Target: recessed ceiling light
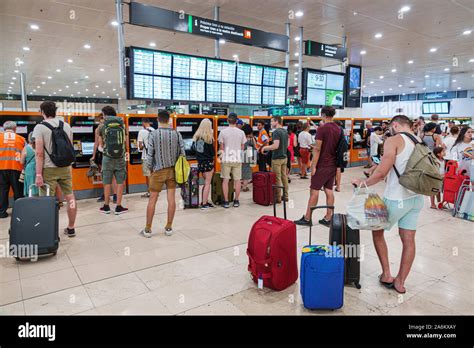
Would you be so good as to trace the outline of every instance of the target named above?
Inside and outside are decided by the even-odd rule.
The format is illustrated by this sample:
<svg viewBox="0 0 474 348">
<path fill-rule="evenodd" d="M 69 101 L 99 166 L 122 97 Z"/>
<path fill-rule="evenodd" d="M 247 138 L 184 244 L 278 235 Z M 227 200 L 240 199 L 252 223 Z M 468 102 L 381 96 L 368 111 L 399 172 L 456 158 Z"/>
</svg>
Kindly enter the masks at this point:
<svg viewBox="0 0 474 348">
<path fill-rule="evenodd" d="M 14 82 L 10 82 L 10 85 L 14 85 L 15 83 Z"/>
<path fill-rule="evenodd" d="M 89 76 L 87 75 L 86 74 L 85 79 L 89 79 Z"/>
<path fill-rule="evenodd" d="M 116 88 L 113 88 L 113 91 L 116 91 Z"/>
<path fill-rule="evenodd" d="M 378 77 L 380 78 L 378 79 L 383 79 L 385 77 L 382 75 Z"/>
<path fill-rule="evenodd" d="M 294 56 L 295 55 L 297 58 L 299 56 L 299 52 L 295 52 Z"/>
<path fill-rule="evenodd" d="M 304 14 L 304 12 L 302 11 L 297 11 L 295 14 L 296 17 L 302 17 Z"/>
<path fill-rule="evenodd" d="M 30 51 L 30 48 L 26 46 L 22 48 L 24 49 L 22 50 L 26 51 Z"/>
<path fill-rule="evenodd" d="M 81 94 L 81 92 L 77 92 L 77 94 Z"/>
<path fill-rule="evenodd" d="M 381 94 L 384 94 L 384 91 L 381 91 Z"/>
<path fill-rule="evenodd" d="M 50 97 L 53 95 L 49 94 L 47 95 Z"/>
<path fill-rule="evenodd" d="M 389 87 L 389 91 L 392 91 L 394 89 L 390 88 Z"/>
<path fill-rule="evenodd" d="M 78 81 L 74 81 L 74 84 L 78 84 Z"/>
<path fill-rule="evenodd" d="M 366 85 L 363 85 L 363 88 L 366 88 Z"/>
<path fill-rule="evenodd" d="M 436 84 L 436 87 L 440 87 L 440 84 Z"/>
<path fill-rule="evenodd" d="M 410 11 L 411 7 L 410 9 L 410 6 L 404 6 L 398 11 L 402 12 L 406 12 Z"/>
<path fill-rule="evenodd" d="M 414 83 L 416 81 L 412 80 L 411 79 L 410 83 Z"/>
<path fill-rule="evenodd" d="M 470 35 L 472 32 L 472 30 L 465 30 L 463 33 L 463 35 Z"/>
<path fill-rule="evenodd" d="M 57 71 L 58 73 L 61 72 L 61 69 L 56 69 L 56 73 Z"/>
<path fill-rule="evenodd" d="M 119 96 L 119 93 L 117 93 L 116 96 Z"/>
<path fill-rule="evenodd" d="M 38 85 L 38 86 L 35 87 L 38 89 L 42 88 Z"/>
<path fill-rule="evenodd" d="M 219 39 L 219 43 L 221 44 L 225 44 L 226 43 L 225 39 Z"/>
<path fill-rule="evenodd" d="M 47 76 L 48 79 L 52 79 L 52 76 Z"/>
<path fill-rule="evenodd" d="M 62 92 L 62 89 L 58 89 L 58 92 Z"/>
<path fill-rule="evenodd" d="M 367 53 L 366 50 L 364 50 L 360 51 L 361 56 L 362 55 L 365 55 Z"/>
<path fill-rule="evenodd" d="M 93 94 L 94 98 L 96 95 L 97 94 Z"/>
<path fill-rule="evenodd" d="M 55 93 L 57 92 L 53 92 L 53 95 L 57 94 Z"/>
<path fill-rule="evenodd" d="M 295 63 L 294 65 L 295 67 L 299 67 L 299 63 Z"/>
<path fill-rule="evenodd" d="M 430 77 L 430 75 L 426 75 L 423 77 L 428 78 Z"/>
<path fill-rule="evenodd" d="M 381 33 L 377 33 L 373 36 L 378 39 L 381 38 L 382 38 L 383 34 Z"/>
<path fill-rule="evenodd" d="M 411 91 L 411 93 L 415 93 L 415 91 Z"/>
<path fill-rule="evenodd" d="M 411 64 L 415 63 L 414 62 L 413 60 L 410 60 L 406 63 Z"/>
<path fill-rule="evenodd" d="M 300 41 L 300 37 L 295 37 L 295 41 Z"/>
<path fill-rule="evenodd" d="M 444 71 L 447 72 L 451 69 L 448 68 L 445 68 Z"/>
<path fill-rule="evenodd" d="M 443 90 L 443 93 L 446 93 L 447 91 L 448 90 Z"/>
<path fill-rule="evenodd" d="M 103 91 L 100 93 L 105 94 L 105 92 Z"/>
<path fill-rule="evenodd" d="M 103 68 L 98 69 L 102 72 L 104 72 L 106 70 Z"/>
<path fill-rule="evenodd" d="M 99 85 L 95 85 L 95 88 L 99 88 Z"/>
<path fill-rule="evenodd" d="M 114 20 L 114 21 L 111 22 L 111 25 L 113 26 L 117 26 L 120 24 L 118 22 Z"/>
<path fill-rule="evenodd" d="M 88 90 L 90 89 L 85 89 L 86 92 L 90 91 Z"/>
<path fill-rule="evenodd" d="M 474 63 L 474 58 L 473 58 L 469 60 L 470 63 Z"/>
<path fill-rule="evenodd" d="M 36 89 L 34 89 L 33 92 L 36 92 Z"/>
<path fill-rule="evenodd" d="M 67 62 L 69 63 L 73 63 L 73 60 L 72 59 L 68 59 Z"/>
<path fill-rule="evenodd" d="M 396 73 L 397 71 L 397 69 L 392 69 L 391 71 L 392 73 Z"/>
<path fill-rule="evenodd" d="M 13 75 L 12 80 L 16 80 L 16 76 L 15 78 Z"/>
<path fill-rule="evenodd" d="M 41 84 L 44 85 L 45 85 L 46 82 L 42 81 Z"/>
<path fill-rule="evenodd" d="M 374 81 L 370 81 L 370 84 L 374 84 Z"/>
<path fill-rule="evenodd" d="M 88 44 L 84 44 L 83 48 L 84 47 L 86 49 L 90 49 L 91 47 L 92 46 Z"/>
<path fill-rule="evenodd" d="M 154 42 L 150 42 L 149 45 L 151 47 L 156 47 L 156 43 Z"/>
<path fill-rule="evenodd" d="M 19 73 L 19 71 L 18 70 L 14 70 L 14 73 Z"/>
<path fill-rule="evenodd" d="M 432 53 L 436 52 L 437 50 L 437 48 L 431 48 L 430 51 Z"/>
<path fill-rule="evenodd" d="M 68 89 L 69 87 L 69 85 L 66 85 L 65 88 Z"/>
<path fill-rule="evenodd" d="M 426 87 L 423 87 L 423 90 L 426 90 Z"/>
<path fill-rule="evenodd" d="M 377 96 L 376 92 L 374 95 L 375 96 Z"/>
<path fill-rule="evenodd" d="M 452 82 L 455 83 L 458 81 L 455 79 L 453 79 Z"/>
<path fill-rule="evenodd" d="M 110 80 L 106 82 L 109 84 L 112 82 Z"/>
<path fill-rule="evenodd" d="M 463 88 L 461 87 L 457 87 L 458 90 L 461 90 Z"/>
<path fill-rule="evenodd" d="M 238 59 L 239 56 L 236 54 L 234 54 L 233 57 L 234 59 Z"/>
<path fill-rule="evenodd" d="M 31 24 L 30 27 L 30 29 L 34 30 L 38 30 L 39 28 L 39 26 L 35 24 Z"/>
</svg>

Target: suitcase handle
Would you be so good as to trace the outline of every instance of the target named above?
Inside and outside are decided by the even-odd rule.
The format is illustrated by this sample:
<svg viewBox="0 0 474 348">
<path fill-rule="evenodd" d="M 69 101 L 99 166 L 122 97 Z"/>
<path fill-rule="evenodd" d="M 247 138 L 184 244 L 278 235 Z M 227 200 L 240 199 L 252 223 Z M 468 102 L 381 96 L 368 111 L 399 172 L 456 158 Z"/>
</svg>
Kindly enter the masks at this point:
<svg viewBox="0 0 474 348">
<path fill-rule="evenodd" d="M 32 188 L 35 187 L 40 188 L 35 184 L 31 184 L 29 187 L 28 194 L 29 192 L 28 196 L 31 197 L 32 197 Z M 46 187 L 46 195 L 49 196 L 50 194 L 50 185 L 46 184 L 42 185 Z"/>
<path fill-rule="evenodd" d="M 330 209 L 334 210 L 335 208 L 334 206 L 330 206 L 326 205 L 324 206 L 318 206 L 310 207 L 311 214 L 310 217 L 310 222 L 309 237 L 309 241 L 308 245 L 311 245 L 312 229 L 312 217 L 314 210 L 319 209 Z"/>
<path fill-rule="evenodd" d="M 276 200 L 277 190 L 275 189 L 282 189 L 283 191 L 283 197 L 285 196 L 285 190 L 284 186 L 276 185 L 272 185 L 273 195 L 273 203 L 274 217 L 277 217 L 276 208 Z M 286 202 L 283 198 L 283 202 L 284 218 L 286 221 L 287 217 L 286 206 Z"/>
</svg>

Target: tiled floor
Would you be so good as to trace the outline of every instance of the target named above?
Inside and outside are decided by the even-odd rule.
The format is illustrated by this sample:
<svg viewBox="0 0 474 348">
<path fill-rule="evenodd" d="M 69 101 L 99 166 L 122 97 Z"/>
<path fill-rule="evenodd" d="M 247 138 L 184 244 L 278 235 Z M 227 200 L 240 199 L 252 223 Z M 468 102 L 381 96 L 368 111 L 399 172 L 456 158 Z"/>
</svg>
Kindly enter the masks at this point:
<svg viewBox="0 0 474 348">
<path fill-rule="evenodd" d="M 144 223 L 146 200 L 137 195 L 126 196 L 124 204 L 130 208 L 130 213 L 119 216 L 103 216 L 98 213 L 99 204 L 94 200 L 80 201 L 76 238 L 62 238 L 58 255 L 33 262 L 17 262 L 11 258 L 0 258 L 0 314 L 64 314 L 68 315 L 135 314 L 157 315 L 166 314 L 227 314 L 232 315 L 255 314 L 300 314 L 304 315 L 325 314 L 474 314 L 474 224 L 454 218 L 448 212 L 431 210 L 427 202 L 422 212 L 417 238 L 417 256 L 406 286 L 408 291 L 403 297 L 378 285 L 377 279 L 380 269 L 369 231 L 362 231 L 361 236 L 364 252 L 361 268 L 361 290 L 345 287 L 344 307 L 337 311 L 308 311 L 303 308 L 297 283 L 284 291 L 258 290 L 249 277 L 247 270 L 246 244 L 249 231 L 254 221 L 262 215 L 272 213 L 272 208 L 253 205 L 250 191 L 242 195 L 240 208 L 223 209 L 219 207 L 209 211 L 177 209 L 173 236 L 167 238 L 162 231 L 166 216 L 165 203 L 161 197 L 157 209 L 153 238 L 147 240 L 138 234 Z M 289 219 L 301 218 L 308 197 L 307 182 L 294 178 L 290 190 Z M 363 173 L 361 169 L 350 169 L 343 176 L 343 191 L 336 195 L 337 212 L 343 212 L 351 196 L 350 179 Z M 386 234 L 394 274 L 397 270 L 401 252 L 401 244 L 395 229 Z M 313 231 L 313 243 L 324 244 L 328 239 L 328 229 L 317 225 Z M 7 244 L 9 221 L 0 220 L 0 243 Z M 298 249 L 308 241 L 308 228 L 298 228 Z M 61 210 L 61 227 L 65 225 L 65 212 Z M 381 192 L 385 184 L 379 184 L 376 189 Z"/>
</svg>

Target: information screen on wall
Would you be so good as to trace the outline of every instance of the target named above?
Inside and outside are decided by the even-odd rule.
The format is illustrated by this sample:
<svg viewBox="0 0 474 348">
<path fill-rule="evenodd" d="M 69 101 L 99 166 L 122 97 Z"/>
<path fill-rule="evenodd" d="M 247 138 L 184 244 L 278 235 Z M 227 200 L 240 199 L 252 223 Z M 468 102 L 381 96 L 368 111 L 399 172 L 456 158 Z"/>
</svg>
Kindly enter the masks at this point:
<svg viewBox="0 0 474 348">
<path fill-rule="evenodd" d="M 350 65 L 347 67 L 346 74 L 347 77 L 346 82 L 346 107 L 361 107 L 361 91 L 362 69 L 360 66 Z"/>
<path fill-rule="evenodd" d="M 247 104 L 252 105 L 285 105 L 286 101 L 287 69 L 202 57 L 132 47 L 127 50 L 130 61 L 127 90 L 129 99 L 169 100 L 182 101 Z"/>
<path fill-rule="evenodd" d="M 336 108 L 344 108 L 344 88 L 345 74 L 325 71 L 308 69 L 304 69 L 303 76 L 303 100 L 305 100 L 307 105 L 320 107 L 325 106 L 332 106 Z"/>
</svg>

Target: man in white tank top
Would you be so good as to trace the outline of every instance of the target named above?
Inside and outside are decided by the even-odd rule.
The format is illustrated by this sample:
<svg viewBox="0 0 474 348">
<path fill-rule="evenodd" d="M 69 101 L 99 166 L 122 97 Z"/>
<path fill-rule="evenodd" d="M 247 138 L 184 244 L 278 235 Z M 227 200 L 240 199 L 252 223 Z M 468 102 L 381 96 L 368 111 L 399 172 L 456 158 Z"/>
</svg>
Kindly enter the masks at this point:
<svg viewBox="0 0 474 348">
<path fill-rule="evenodd" d="M 399 233 L 403 246 L 402 256 L 399 271 L 396 277 L 391 276 L 387 245 L 384 238 L 384 230 L 373 231 L 373 240 L 382 268 L 382 273 L 379 277 L 381 284 L 402 294 L 406 292 L 404 284 L 409 273 L 415 257 L 415 236 L 419 214 L 423 206 L 423 197 L 401 186 L 393 167 L 395 166 L 400 173 L 404 172 L 408 161 L 415 147 L 414 143 L 404 134 L 398 134 L 404 132 L 413 134 L 412 129 L 412 122 L 407 116 L 397 115 L 391 121 L 390 126 L 391 132 L 395 136 L 388 137 L 384 145 L 384 153 L 379 166 L 367 180 L 357 179 L 351 183 L 358 186 L 365 181 L 366 186 L 372 186 L 388 177 L 383 198 L 388 209 L 390 226 L 386 229 L 389 230 L 398 223 Z"/>
</svg>

